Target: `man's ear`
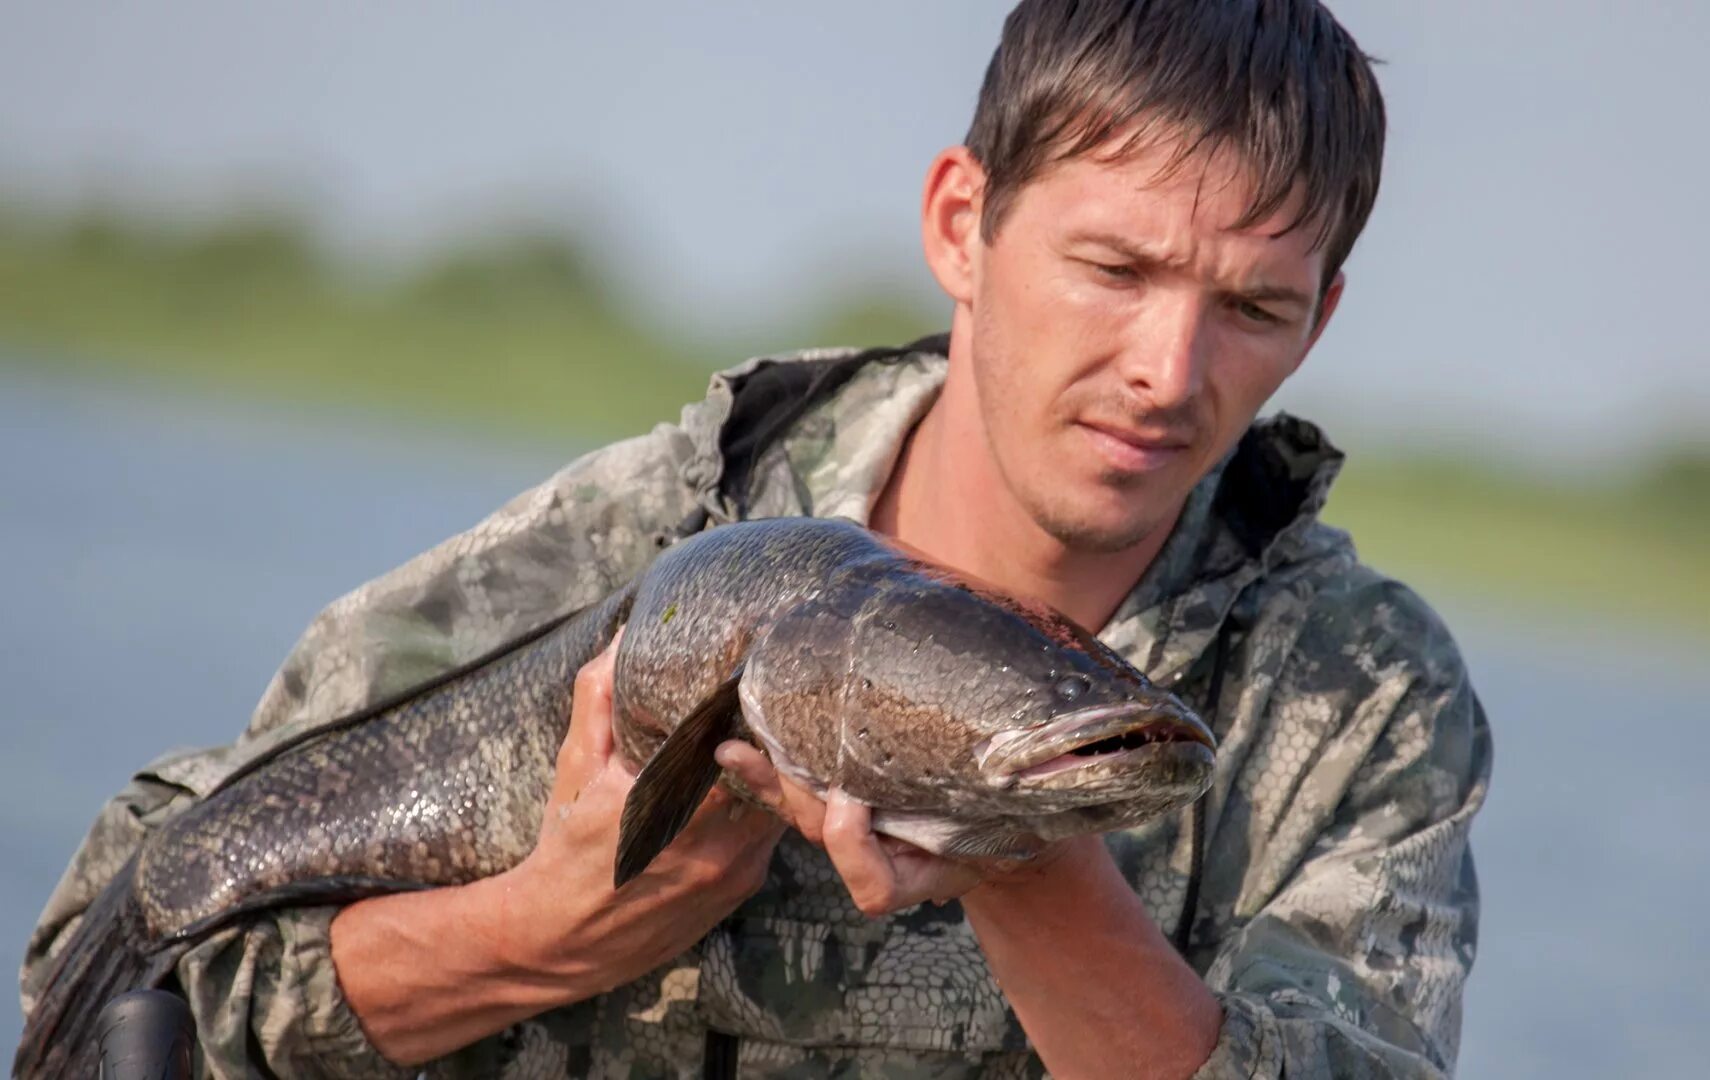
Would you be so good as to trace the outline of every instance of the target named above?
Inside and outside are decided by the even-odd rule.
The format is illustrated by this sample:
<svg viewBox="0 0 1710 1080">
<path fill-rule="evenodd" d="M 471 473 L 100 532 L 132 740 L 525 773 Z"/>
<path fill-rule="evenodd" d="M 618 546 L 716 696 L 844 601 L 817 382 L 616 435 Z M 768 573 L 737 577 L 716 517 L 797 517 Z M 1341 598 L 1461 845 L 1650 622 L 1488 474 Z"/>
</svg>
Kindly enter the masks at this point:
<svg viewBox="0 0 1710 1080">
<path fill-rule="evenodd" d="M 921 222 L 922 239 L 926 263 L 943 290 L 958 304 L 972 303 L 976 263 L 981 242 L 980 226 L 985 180 L 984 171 L 965 146 L 945 149 L 934 159 L 927 174 L 922 203 Z"/>
<path fill-rule="evenodd" d="M 1299 361 L 1303 363 L 1306 356 L 1316 344 L 1336 311 L 1344 291 L 1346 278 L 1344 272 L 1338 271 L 1326 289 L 1319 305 L 1309 337 Z"/>
</svg>

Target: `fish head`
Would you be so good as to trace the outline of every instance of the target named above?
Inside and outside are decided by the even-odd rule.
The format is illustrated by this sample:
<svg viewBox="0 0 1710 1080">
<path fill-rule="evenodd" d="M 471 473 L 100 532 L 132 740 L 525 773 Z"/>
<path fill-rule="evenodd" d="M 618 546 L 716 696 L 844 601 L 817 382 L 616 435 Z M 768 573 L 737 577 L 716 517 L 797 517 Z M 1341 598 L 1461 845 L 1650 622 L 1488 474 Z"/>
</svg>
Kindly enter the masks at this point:
<svg viewBox="0 0 1710 1080">
<path fill-rule="evenodd" d="M 1203 722 L 1178 697 L 1160 688 L 1074 621 L 1044 606 L 1024 602 L 958 574 L 922 563 L 913 573 L 890 576 L 866 593 L 853 617 L 838 744 L 845 787 L 870 787 L 879 804 L 911 809 L 945 808 L 1027 819 L 1058 816 L 1056 830 L 1065 834 L 1125 827 L 1187 804 L 1210 786 L 1216 740 Z"/>
</svg>

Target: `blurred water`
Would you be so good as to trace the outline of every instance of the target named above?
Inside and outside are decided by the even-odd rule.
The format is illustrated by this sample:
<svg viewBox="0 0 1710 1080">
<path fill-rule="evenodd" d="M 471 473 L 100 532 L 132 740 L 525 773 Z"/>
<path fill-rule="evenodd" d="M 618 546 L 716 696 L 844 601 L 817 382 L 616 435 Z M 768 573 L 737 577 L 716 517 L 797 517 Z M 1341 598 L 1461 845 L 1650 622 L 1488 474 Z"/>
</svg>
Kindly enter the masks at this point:
<svg viewBox="0 0 1710 1080">
<path fill-rule="evenodd" d="M 428 432 L 366 431 L 369 422 L 341 416 L 308 423 L 301 415 L 23 375 L 0 366 L 0 839 L 0 970 L 15 971 L 31 923 L 95 810 L 137 765 L 168 746 L 226 741 L 239 729 L 270 673 L 308 619 L 329 599 L 473 521 L 574 454 L 574 446 L 498 449 Z M 1690 646 L 1592 626 L 1541 625 L 1465 598 L 1447 604 L 1498 734 L 1496 788 L 1474 834 L 1485 895 L 1483 940 L 1467 1007 L 1462 1076 L 1699 1076 L 1710 1042 L 1699 1018 L 1710 1005 L 1710 943 L 1693 901 L 1710 894 L 1710 786 L 1701 778 L 1710 756 L 1709 677 Z M 15 1045 L 20 1019 L 13 1006 L 0 1007 L 0 1048 Z"/>
</svg>

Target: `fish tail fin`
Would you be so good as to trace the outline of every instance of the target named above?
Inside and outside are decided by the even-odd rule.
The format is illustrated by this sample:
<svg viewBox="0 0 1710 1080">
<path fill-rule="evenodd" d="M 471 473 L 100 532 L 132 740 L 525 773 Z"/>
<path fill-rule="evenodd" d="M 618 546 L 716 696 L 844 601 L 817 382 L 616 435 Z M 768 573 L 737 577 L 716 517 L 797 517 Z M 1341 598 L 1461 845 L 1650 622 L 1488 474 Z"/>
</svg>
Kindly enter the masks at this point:
<svg viewBox="0 0 1710 1080">
<path fill-rule="evenodd" d="M 28 1018 L 12 1067 L 16 1080 L 98 1076 L 99 1015 L 111 999 L 128 991 L 156 986 L 172 970 L 183 947 L 148 951 L 146 918 L 132 891 L 137 859 L 133 856 L 87 909 L 72 938 L 54 962 L 44 990 Z"/>
</svg>

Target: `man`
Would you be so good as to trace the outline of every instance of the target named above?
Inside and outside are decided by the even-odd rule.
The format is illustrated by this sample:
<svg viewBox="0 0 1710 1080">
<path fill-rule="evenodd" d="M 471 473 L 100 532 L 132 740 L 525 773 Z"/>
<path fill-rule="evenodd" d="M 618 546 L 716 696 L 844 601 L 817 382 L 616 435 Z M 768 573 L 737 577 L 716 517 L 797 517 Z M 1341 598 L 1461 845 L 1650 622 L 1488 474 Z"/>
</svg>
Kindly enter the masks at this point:
<svg viewBox="0 0 1710 1080">
<path fill-rule="evenodd" d="M 1416 596 L 1358 564 L 1346 537 L 1315 520 L 1341 457 L 1308 423 L 1253 417 L 1305 357 L 1342 300 L 1342 263 L 1370 212 L 1380 176 L 1384 112 L 1367 59 L 1313 0 L 1024 0 L 1008 19 L 967 140 L 931 164 L 921 214 L 926 260 L 954 305 L 949 336 L 897 350 L 817 352 L 753 361 L 721 376 L 679 423 L 585 457 L 478 526 L 328 607 L 289 656 L 236 747 L 157 761 L 107 808 L 45 912 L 25 966 L 26 1005 L 56 940 L 143 835 L 265 747 L 432 676 L 604 595 L 681 535 L 732 519 L 797 514 L 851 516 L 968 572 L 1057 606 L 1202 709 L 1220 737 L 1217 781 L 1196 812 L 1121 834 L 1063 843 L 1032 864 L 980 874 L 875 839 L 863 808 L 834 793 L 825 804 L 776 777 L 756 750 L 728 743 L 719 756 L 780 812 L 752 813 L 715 791 L 681 838 L 625 890 L 609 885 L 618 813 L 632 775 L 611 753 L 609 654 L 585 669 L 537 849 L 515 870 L 470 885 L 275 915 L 200 943 L 178 967 L 215 1073 L 350 1076 L 466 1076 L 663 1075 L 1189 1077 L 1435 1075 L 1451 1070 L 1475 936 L 1476 888 L 1465 841 L 1489 774 L 1489 732 L 1452 640 Z"/>
</svg>

